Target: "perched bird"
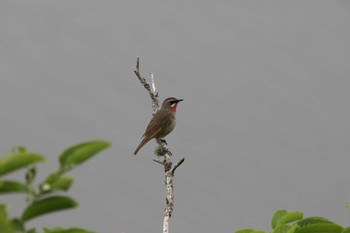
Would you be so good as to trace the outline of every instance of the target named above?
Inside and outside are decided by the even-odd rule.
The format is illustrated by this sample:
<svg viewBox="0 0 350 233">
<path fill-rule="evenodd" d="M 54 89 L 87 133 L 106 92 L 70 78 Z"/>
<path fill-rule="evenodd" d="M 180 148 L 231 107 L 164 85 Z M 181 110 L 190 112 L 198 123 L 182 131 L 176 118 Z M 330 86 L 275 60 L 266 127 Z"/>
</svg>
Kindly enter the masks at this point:
<svg viewBox="0 0 350 233">
<path fill-rule="evenodd" d="M 149 123 L 144 134 L 143 135 L 142 140 L 138 147 L 137 148 L 134 153 L 136 155 L 141 148 L 149 141 L 154 138 L 158 138 L 159 139 L 163 138 L 171 132 L 172 132 L 176 124 L 176 119 L 175 115 L 176 115 L 177 104 L 182 101 L 184 100 L 182 99 L 177 99 L 173 97 L 168 97 L 170 98 L 167 98 L 163 101 L 161 109 L 155 114 Z"/>
</svg>

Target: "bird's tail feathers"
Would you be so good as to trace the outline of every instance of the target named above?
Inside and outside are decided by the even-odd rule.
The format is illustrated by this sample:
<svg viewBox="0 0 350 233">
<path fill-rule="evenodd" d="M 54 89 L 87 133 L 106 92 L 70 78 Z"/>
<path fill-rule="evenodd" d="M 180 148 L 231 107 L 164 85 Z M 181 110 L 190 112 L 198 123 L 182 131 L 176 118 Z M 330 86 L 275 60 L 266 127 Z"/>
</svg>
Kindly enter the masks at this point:
<svg viewBox="0 0 350 233">
<path fill-rule="evenodd" d="M 146 137 L 143 137 L 142 141 L 140 143 L 134 153 L 135 156 L 141 148 L 149 141 Z"/>
</svg>

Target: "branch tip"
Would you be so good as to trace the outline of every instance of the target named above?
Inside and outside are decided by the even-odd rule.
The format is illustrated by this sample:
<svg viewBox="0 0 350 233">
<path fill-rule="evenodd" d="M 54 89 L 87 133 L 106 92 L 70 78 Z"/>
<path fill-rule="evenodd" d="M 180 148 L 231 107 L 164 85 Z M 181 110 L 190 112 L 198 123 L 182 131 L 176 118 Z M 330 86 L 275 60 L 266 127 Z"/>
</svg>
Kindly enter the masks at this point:
<svg viewBox="0 0 350 233">
<path fill-rule="evenodd" d="M 139 57 L 137 57 L 136 66 L 136 70 L 139 71 Z"/>
<path fill-rule="evenodd" d="M 173 167 L 171 171 L 173 175 L 175 171 L 185 160 L 185 158 L 182 158 L 181 160 L 177 162 L 177 164 Z"/>
</svg>

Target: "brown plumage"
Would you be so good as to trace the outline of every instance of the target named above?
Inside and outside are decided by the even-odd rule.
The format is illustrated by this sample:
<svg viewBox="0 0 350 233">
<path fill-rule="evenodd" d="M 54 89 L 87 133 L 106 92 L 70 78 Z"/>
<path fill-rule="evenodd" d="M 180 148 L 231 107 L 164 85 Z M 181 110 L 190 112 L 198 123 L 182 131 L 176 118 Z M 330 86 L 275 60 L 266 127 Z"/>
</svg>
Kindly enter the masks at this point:
<svg viewBox="0 0 350 233">
<path fill-rule="evenodd" d="M 171 132 L 172 132 L 176 124 L 176 116 L 175 118 L 176 112 L 177 104 L 182 101 L 184 100 L 182 99 L 177 99 L 173 97 L 170 97 L 164 100 L 161 108 L 153 117 L 149 123 L 144 134 L 143 135 L 142 140 L 138 147 L 137 148 L 134 153 L 136 155 L 141 148 L 149 141 L 154 138 L 163 138 Z"/>
</svg>

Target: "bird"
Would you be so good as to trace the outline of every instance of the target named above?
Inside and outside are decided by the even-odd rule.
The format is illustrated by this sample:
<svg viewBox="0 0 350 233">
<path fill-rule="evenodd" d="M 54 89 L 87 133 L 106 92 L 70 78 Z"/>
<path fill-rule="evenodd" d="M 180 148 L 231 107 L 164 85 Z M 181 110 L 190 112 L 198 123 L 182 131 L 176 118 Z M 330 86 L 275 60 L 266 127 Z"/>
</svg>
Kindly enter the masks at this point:
<svg viewBox="0 0 350 233">
<path fill-rule="evenodd" d="M 167 97 L 163 102 L 160 110 L 153 116 L 148 125 L 143 135 L 140 143 L 133 154 L 136 155 L 141 148 L 149 141 L 154 138 L 161 139 L 168 135 L 175 128 L 176 122 L 176 114 L 177 106 L 179 102 L 183 101 L 183 99 L 179 99 L 172 97 Z"/>
</svg>

